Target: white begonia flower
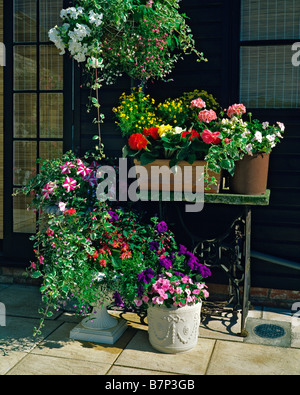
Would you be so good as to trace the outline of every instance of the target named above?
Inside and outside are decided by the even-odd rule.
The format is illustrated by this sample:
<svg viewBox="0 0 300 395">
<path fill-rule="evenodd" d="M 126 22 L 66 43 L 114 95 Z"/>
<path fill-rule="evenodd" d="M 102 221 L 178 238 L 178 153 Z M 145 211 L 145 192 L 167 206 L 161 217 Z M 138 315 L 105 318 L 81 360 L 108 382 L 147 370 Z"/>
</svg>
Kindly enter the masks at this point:
<svg viewBox="0 0 300 395">
<path fill-rule="evenodd" d="M 174 130 L 174 134 L 181 134 L 183 130 L 181 127 L 176 126 L 173 130 Z"/>
<path fill-rule="evenodd" d="M 262 128 L 265 129 L 269 126 L 269 122 L 263 122 L 262 124 Z"/>
<path fill-rule="evenodd" d="M 254 140 L 257 140 L 260 144 L 262 141 L 262 133 L 260 131 L 256 131 L 254 136 Z"/>
</svg>

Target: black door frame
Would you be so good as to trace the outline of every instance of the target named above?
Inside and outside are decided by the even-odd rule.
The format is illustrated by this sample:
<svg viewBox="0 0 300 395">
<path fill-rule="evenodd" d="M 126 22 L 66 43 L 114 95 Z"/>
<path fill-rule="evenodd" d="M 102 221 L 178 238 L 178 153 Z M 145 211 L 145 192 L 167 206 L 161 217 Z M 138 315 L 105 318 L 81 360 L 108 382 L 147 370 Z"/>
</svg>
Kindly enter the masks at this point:
<svg viewBox="0 0 300 395">
<path fill-rule="evenodd" d="M 12 195 L 13 189 L 13 45 L 13 1 L 4 1 L 4 42 L 6 49 L 6 65 L 4 68 L 4 130 L 4 171 L 3 184 L 4 195 L 3 199 L 4 205 L 3 221 L 4 225 L 3 250 L 3 258 L 10 261 L 10 263 L 18 262 L 27 265 L 29 260 L 33 258 L 33 242 L 29 240 L 31 234 L 25 233 L 13 233 L 13 199 Z M 75 86 L 78 85 L 79 71 L 70 58 L 65 54 L 63 64 L 64 71 L 63 76 L 63 104 L 64 108 L 63 117 L 63 151 L 65 152 L 77 146 L 79 138 L 79 127 L 80 121 L 77 114 L 80 112 L 74 110 L 77 109 L 79 99 L 78 90 Z M 64 1 L 65 6 L 68 1 Z"/>
</svg>

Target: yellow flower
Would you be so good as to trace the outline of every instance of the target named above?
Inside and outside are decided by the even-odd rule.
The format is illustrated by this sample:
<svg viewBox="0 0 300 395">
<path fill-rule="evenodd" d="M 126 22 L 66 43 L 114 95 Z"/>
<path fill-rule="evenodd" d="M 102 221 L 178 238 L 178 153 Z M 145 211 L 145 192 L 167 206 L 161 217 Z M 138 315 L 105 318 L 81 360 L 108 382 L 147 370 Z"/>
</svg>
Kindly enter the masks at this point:
<svg viewBox="0 0 300 395">
<path fill-rule="evenodd" d="M 172 129 L 172 126 L 170 125 L 160 125 L 159 130 L 158 128 L 158 133 L 161 138 L 167 131 L 168 131 Z"/>
</svg>

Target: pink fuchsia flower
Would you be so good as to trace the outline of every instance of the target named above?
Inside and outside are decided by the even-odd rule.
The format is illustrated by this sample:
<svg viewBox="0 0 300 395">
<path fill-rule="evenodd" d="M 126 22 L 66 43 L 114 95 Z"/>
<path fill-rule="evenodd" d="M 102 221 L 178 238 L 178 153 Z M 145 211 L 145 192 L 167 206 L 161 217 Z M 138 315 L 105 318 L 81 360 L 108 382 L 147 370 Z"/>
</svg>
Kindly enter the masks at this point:
<svg viewBox="0 0 300 395">
<path fill-rule="evenodd" d="M 63 184 L 63 187 L 66 188 L 67 192 L 71 192 L 69 191 L 74 190 L 77 184 L 77 181 L 76 180 L 69 177 L 66 177 L 66 178 Z"/>
<path fill-rule="evenodd" d="M 64 165 L 60 166 L 61 168 L 62 173 L 66 173 L 67 174 L 71 173 L 71 169 L 75 167 L 75 166 L 72 162 L 66 161 Z"/>
<path fill-rule="evenodd" d="M 245 113 L 246 113 L 246 107 L 242 104 L 234 104 L 227 109 L 227 114 L 229 118 L 232 118 L 233 115 L 241 115 Z"/>
<path fill-rule="evenodd" d="M 50 182 L 45 185 L 42 190 L 42 194 L 44 198 L 46 198 L 50 199 L 50 195 L 52 195 L 53 194 L 56 187 L 57 187 L 56 182 L 55 180 L 54 182 Z"/>
<path fill-rule="evenodd" d="M 36 266 L 35 262 L 32 262 L 30 266 L 31 268 L 35 269 L 36 267 Z"/>
<path fill-rule="evenodd" d="M 198 115 L 199 120 L 206 123 L 210 123 L 212 121 L 217 119 L 217 117 L 216 113 L 212 110 L 202 110 Z"/>
<path fill-rule="evenodd" d="M 46 234 L 50 237 L 52 237 L 54 235 L 54 231 L 49 228 L 46 230 Z"/>
<path fill-rule="evenodd" d="M 44 263 L 44 257 L 43 256 L 39 256 L 38 259 L 41 265 L 42 264 Z"/>
<path fill-rule="evenodd" d="M 197 98 L 197 99 L 191 101 L 190 108 L 196 108 L 201 109 L 206 107 L 206 104 L 201 98 Z"/>
</svg>

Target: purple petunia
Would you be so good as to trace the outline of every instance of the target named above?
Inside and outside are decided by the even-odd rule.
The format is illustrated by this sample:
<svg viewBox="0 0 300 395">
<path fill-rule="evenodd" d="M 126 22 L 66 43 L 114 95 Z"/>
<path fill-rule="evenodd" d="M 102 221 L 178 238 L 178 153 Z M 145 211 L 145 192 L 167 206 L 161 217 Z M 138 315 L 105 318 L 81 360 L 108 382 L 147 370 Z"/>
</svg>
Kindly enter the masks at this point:
<svg viewBox="0 0 300 395">
<path fill-rule="evenodd" d="M 187 248 L 183 245 L 181 244 L 179 245 L 178 256 L 183 255 L 185 255 L 187 252 Z"/>
<path fill-rule="evenodd" d="M 200 265 L 198 268 L 198 273 L 203 277 L 201 278 L 206 278 L 210 276 L 211 276 L 211 271 L 208 267 L 204 265 Z"/>
<path fill-rule="evenodd" d="M 142 272 L 138 274 L 138 281 L 146 283 L 150 283 L 151 279 L 155 276 L 154 270 L 153 272 L 152 268 L 147 268 L 149 269 L 146 269 Z"/>
<path fill-rule="evenodd" d="M 149 249 L 152 251 L 157 252 L 159 249 L 159 242 L 157 241 L 151 241 L 149 244 Z"/>
<path fill-rule="evenodd" d="M 121 297 L 121 296 L 118 291 L 115 291 L 113 295 L 114 302 L 116 306 L 123 307 L 125 307 L 125 305 Z"/>
<path fill-rule="evenodd" d="M 166 222 L 162 221 L 158 223 L 157 228 L 160 233 L 166 232 L 168 229 Z"/>
<path fill-rule="evenodd" d="M 144 293 L 145 290 L 143 286 L 141 285 L 139 285 L 137 291 L 137 295 L 138 297 L 142 297 Z"/>
<path fill-rule="evenodd" d="M 189 267 L 190 265 L 191 270 L 197 270 L 197 269 L 200 264 L 197 257 L 193 254 L 191 252 L 187 251 L 186 254 L 186 256 L 188 259 L 187 263 Z"/>
<path fill-rule="evenodd" d="M 108 213 L 110 217 L 110 221 L 114 221 L 115 220 L 117 221 L 119 218 L 118 214 L 113 211 L 109 210 Z"/>
<path fill-rule="evenodd" d="M 168 258 L 162 258 L 158 261 L 160 261 L 160 265 L 164 267 L 164 268 L 168 270 L 169 269 L 172 267 L 172 261 Z"/>
</svg>

